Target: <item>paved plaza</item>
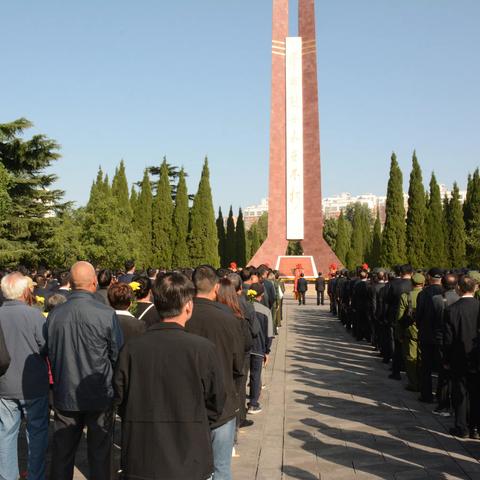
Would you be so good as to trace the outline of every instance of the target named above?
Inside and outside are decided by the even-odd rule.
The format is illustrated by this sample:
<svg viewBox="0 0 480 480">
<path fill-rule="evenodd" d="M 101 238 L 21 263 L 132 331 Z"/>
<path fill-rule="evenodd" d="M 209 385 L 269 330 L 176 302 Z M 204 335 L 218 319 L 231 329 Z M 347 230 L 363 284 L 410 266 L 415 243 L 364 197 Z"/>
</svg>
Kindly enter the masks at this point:
<svg viewBox="0 0 480 480">
<path fill-rule="evenodd" d="M 388 380 L 388 369 L 366 342 L 356 342 L 335 317 L 331 317 L 327 307 L 317 307 L 310 298 L 306 306 L 299 307 L 291 301 L 286 304 L 286 320 L 280 331 L 265 379 L 266 387 L 262 395 L 263 412 L 254 416 L 255 425 L 242 431 L 237 449 L 239 457 L 234 459 L 234 480 L 255 480 L 300 479 L 304 480 L 391 479 L 401 480 L 420 479 L 480 479 L 480 442 L 455 439 L 447 433 L 453 419 L 438 418 L 431 413 L 432 406 L 418 403 L 416 394 L 405 391 L 403 382 Z"/>
<path fill-rule="evenodd" d="M 331 317 L 327 306 L 318 308 L 310 297 L 306 306 L 299 307 L 291 300 L 286 302 L 284 323 L 276 340 L 264 379 L 266 386 L 262 393 L 263 412 L 252 417 L 255 421 L 254 426 L 241 430 L 236 451 L 239 456 L 233 459 L 234 480 L 269 480 L 292 479 L 310 480 L 387 479 L 405 480 L 424 479 L 480 479 L 480 442 L 455 439 L 447 433 L 453 419 L 438 418 L 431 413 L 432 406 L 420 404 L 416 399 L 416 394 L 404 390 L 404 383 L 388 380 L 388 369 L 366 342 L 356 342 L 335 317 Z M 87 479 L 88 465 L 84 439 L 76 460 L 75 479 Z M 119 433 L 117 427 L 115 448 L 116 466 L 119 462 Z M 25 451 L 23 447 L 22 464 L 25 465 Z"/>
</svg>

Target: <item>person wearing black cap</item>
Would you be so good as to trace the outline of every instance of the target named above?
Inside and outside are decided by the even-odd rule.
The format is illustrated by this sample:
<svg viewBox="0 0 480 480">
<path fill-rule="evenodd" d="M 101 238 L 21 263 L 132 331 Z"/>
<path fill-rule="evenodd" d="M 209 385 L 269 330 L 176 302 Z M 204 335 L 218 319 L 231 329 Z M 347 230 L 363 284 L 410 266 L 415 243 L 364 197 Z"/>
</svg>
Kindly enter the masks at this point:
<svg viewBox="0 0 480 480">
<path fill-rule="evenodd" d="M 419 341 L 421 354 L 420 371 L 420 394 L 419 401 L 426 403 L 433 403 L 432 384 L 432 374 L 435 364 L 439 362 L 439 349 L 436 342 L 435 319 L 435 310 L 433 301 L 433 297 L 443 293 L 442 281 L 443 275 L 443 271 L 438 268 L 431 268 L 427 274 L 428 285 L 424 289 L 418 296 L 416 318 L 419 334 Z"/>
</svg>

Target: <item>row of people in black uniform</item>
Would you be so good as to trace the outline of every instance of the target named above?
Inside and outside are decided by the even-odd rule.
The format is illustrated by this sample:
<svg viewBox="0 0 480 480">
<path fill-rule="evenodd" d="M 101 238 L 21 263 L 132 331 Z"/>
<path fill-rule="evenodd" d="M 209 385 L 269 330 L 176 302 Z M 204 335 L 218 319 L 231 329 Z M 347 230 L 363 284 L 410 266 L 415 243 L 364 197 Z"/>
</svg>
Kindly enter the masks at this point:
<svg viewBox="0 0 480 480">
<path fill-rule="evenodd" d="M 480 439 L 480 351 L 479 347 L 480 303 L 477 298 L 480 272 L 467 270 L 449 271 L 433 268 L 426 272 L 415 271 L 410 264 L 395 267 L 393 273 L 380 269 L 370 272 L 361 268 L 354 272 L 343 270 L 339 272 L 329 281 L 327 293 L 330 299 L 330 309 L 351 332 L 358 341 L 367 340 L 378 352 L 385 364 L 391 364 L 390 380 L 401 380 L 401 372 L 405 370 L 408 382 L 406 389 L 419 393 L 419 401 L 426 403 L 438 403 L 433 413 L 446 417 L 450 416 L 453 408 L 455 415 L 455 424 L 450 433 L 463 438 L 469 436 L 474 439 Z M 436 372 L 437 376 L 435 396 L 433 392 L 433 381 Z"/>
</svg>

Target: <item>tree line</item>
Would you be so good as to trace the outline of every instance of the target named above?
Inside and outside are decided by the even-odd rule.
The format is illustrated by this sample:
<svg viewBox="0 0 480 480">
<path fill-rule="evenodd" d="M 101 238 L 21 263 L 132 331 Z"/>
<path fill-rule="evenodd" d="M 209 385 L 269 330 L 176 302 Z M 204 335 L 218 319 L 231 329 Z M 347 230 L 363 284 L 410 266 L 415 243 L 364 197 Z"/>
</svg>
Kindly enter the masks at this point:
<svg viewBox="0 0 480 480">
<path fill-rule="evenodd" d="M 167 164 L 165 157 L 161 165 L 147 168 L 141 181 L 129 188 L 123 161 L 118 166 L 112 179 L 99 168 L 96 179 L 92 183 L 88 204 L 84 207 L 74 208 L 73 203 L 63 201 L 64 191 L 51 188 L 58 176 L 45 172 L 60 156 L 58 144 L 44 135 L 35 135 L 28 139 L 24 139 L 24 132 L 33 124 L 24 118 L 0 126 L 0 266 L 11 267 L 18 265 L 68 268 L 79 259 L 87 259 L 97 266 L 117 269 L 122 267 L 125 260 L 133 258 L 141 269 L 153 266 L 161 268 L 184 267 L 206 263 L 220 267 L 217 231 L 211 191 L 208 158 L 204 163 L 198 189 L 194 196 L 188 195 L 185 170 Z"/>
<path fill-rule="evenodd" d="M 403 174 L 398 164 L 396 154 L 392 153 L 387 191 L 385 224 L 382 230 L 379 214 L 374 220 L 367 206 L 359 203 L 350 206 L 340 214 L 339 219 L 326 219 L 324 229 L 324 237 L 334 250 L 338 257 L 347 268 L 352 269 L 366 261 L 372 267 L 389 267 L 407 262 L 418 268 L 440 267 L 445 268 L 478 267 L 480 263 L 480 174 L 478 169 L 468 176 L 466 201 L 462 204 L 458 184 L 454 183 L 451 196 L 442 198 L 437 180 L 433 172 L 431 176 L 428 189 L 424 187 L 421 167 L 414 151 L 408 189 L 408 206 L 405 210 L 403 188 Z"/>
</svg>

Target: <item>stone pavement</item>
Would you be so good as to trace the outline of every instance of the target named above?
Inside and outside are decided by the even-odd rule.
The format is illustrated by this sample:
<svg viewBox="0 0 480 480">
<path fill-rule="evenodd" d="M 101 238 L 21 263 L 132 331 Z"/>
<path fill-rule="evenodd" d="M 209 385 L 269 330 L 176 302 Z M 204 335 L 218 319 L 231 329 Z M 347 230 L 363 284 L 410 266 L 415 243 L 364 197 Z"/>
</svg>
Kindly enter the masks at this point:
<svg viewBox="0 0 480 480">
<path fill-rule="evenodd" d="M 317 307 L 311 297 L 305 306 L 299 307 L 291 301 L 286 304 L 286 320 L 280 330 L 264 380 L 267 386 L 262 395 L 263 412 L 251 417 L 256 424 L 241 431 L 237 448 L 238 457 L 233 460 L 234 480 L 257 480 L 302 479 L 306 480 L 389 479 L 403 480 L 418 479 L 480 479 L 480 442 L 456 439 L 447 433 L 453 419 L 438 418 L 431 413 L 432 406 L 419 403 L 416 399 L 417 395 L 404 389 L 405 383 L 387 379 L 388 369 L 366 342 L 356 342 L 338 321 L 328 313 L 328 307 Z"/>
</svg>

